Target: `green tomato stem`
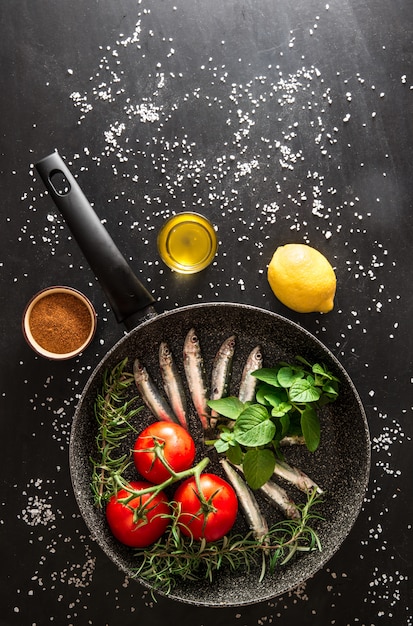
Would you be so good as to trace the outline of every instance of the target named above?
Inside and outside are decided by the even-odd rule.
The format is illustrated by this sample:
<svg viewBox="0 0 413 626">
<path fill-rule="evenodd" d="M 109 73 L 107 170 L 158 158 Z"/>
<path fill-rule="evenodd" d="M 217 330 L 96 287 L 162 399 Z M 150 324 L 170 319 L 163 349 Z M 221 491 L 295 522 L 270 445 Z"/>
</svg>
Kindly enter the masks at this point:
<svg viewBox="0 0 413 626">
<path fill-rule="evenodd" d="M 165 445 L 165 441 L 161 438 L 155 437 L 157 436 L 152 436 L 154 444 L 153 446 L 147 448 L 143 448 L 138 450 L 134 450 L 135 453 L 151 453 L 155 455 L 155 456 L 167 470 L 172 476 L 176 476 L 176 473 L 170 465 L 166 459 L 164 451 Z"/>
<path fill-rule="evenodd" d="M 162 483 L 156 485 L 152 485 L 146 488 L 138 490 L 131 488 L 128 484 L 124 483 L 120 477 L 116 475 L 115 480 L 119 487 L 132 494 L 124 498 L 119 499 L 120 502 L 127 506 L 132 499 L 148 494 L 152 495 L 145 503 L 142 509 L 146 509 L 150 503 L 162 490 L 179 481 L 194 476 L 198 486 L 199 484 L 199 477 L 209 463 L 209 458 L 205 457 L 198 464 L 193 467 L 183 471 L 175 473 L 172 473 L 170 477 Z"/>
</svg>

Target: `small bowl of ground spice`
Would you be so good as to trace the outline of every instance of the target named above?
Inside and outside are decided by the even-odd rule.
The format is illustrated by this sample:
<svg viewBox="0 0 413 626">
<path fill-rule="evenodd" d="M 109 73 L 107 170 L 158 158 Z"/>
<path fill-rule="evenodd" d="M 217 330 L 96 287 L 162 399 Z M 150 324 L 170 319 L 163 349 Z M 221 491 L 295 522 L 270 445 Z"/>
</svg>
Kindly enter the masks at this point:
<svg viewBox="0 0 413 626">
<path fill-rule="evenodd" d="M 65 360 L 76 356 L 85 350 L 92 340 L 95 333 L 97 322 L 96 310 L 85 295 L 73 288 L 64 286 L 54 286 L 45 289 L 36 294 L 27 305 L 23 315 L 23 333 L 30 347 L 41 356 L 55 360 Z"/>
</svg>

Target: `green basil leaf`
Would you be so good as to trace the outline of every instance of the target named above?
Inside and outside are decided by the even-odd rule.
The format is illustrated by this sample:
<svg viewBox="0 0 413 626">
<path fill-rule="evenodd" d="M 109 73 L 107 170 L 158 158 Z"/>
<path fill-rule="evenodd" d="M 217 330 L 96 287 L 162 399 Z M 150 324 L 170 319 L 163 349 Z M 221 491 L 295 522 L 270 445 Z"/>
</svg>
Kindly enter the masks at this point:
<svg viewBox="0 0 413 626">
<path fill-rule="evenodd" d="M 273 420 L 273 422 L 275 426 L 275 433 L 273 438 L 271 442 L 271 445 L 276 448 L 279 442 L 282 438 L 282 426 L 279 418 L 275 420 Z"/>
<path fill-rule="evenodd" d="M 301 425 L 301 413 L 297 411 L 293 411 L 289 413 L 289 415 L 290 423 L 288 432 L 287 434 L 291 436 L 303 436 Z"/>
<path fill-rule="evenodd" d="M 208 406 L 214 410 L 219 414 L 232 420 L 236 420 L 245 407 L 243 403 L 239 399 L 235 397 L 227 397 L 222 399 L 212 400 L 208 401 Z"/>
<path fill-rule="evenodd" d="M 290 418 L 288 414 L 285 414 L 285 415 L 281 417 L 279 421 L 282 427 L 281 437 L 282 437 L 286 436 L 289 430 L 290 426 Z"/>
<path fill-rule="evenodd" d="M 315 363 L 314 365 L 313 363 L 312 369 L 313 373 L 318 374 L 329 377 L 329 375 L 328 371 L 323 364 Z"/>
<path fill-rule="evenodd" d="M 268 449 L 254 449 L 248 451 L 245 455 L 243 461 L 243 471 L 247 482 L 252 489 L 258 489 L 270 479 L 273 473 L 275 465 L 275 458 L 273 452 Z"/>
<path fill-rule="evenodd" d="M 242 463 L 243 459 L 243 453 L 239 445 L 235 444 L 236 445 L 231 445 L 228 449 L 226 453 L 226 455 L 230 462 L 231 462 L 236 465 L 240 465 Z"/>
<path fill-rule="evenodd" d="M 279 405 L 288 401 L 288 395 L 285 389 L 278 388 L 280 389 L 270 388 L 271 390 L 264 397 L 266 403 L 272 405 L 270 406 L 276 407 Z"/>
<path fill-rule="evenodd" d="M 254 371 L 250 374 L 259 380 L 264 382 L 272 386 L 276 387 L 280 386 L 278 382 L 277 375 L 278 369 L 272 368 L 263 368 Z"/>
<path fill-rule="evenodd" d="M 234 434 L 239 444 L 249 447 L 261 446 L 271 442 L 275 434 L 275 427 L 266 408 L 260 405 L 251 405 L 241 413 L 234 425 Z"/>
<path fill-rule="evenodd" d="M 321 391 L 313 386 L 310 382 L 305 379 L 301 379 L 294 382 L 289 391 L 289 396 L 291 401 L 297 403 L 301 403 L 316 402 L 319 398 L 321 394 Z"/>
<path fill-rule="evenodd" d="M 324 384 L 322 388 L 323 393 L 334 399 L 338 396 L 338 389 L 336 384 L 329 382 L 325 384 Z"/>
<path fill-rule="evenodd" d="M 303 378 L 305 372 L 300 368 L 295 368 L 288 366 L 286 366 L 279 369 L 277 378 L 279 383 L 281 387 L 286 388 L 291 387 L 294 383 L 296 381 Z"/>
<path fill-rule="evenodd" d="M 312 369 L 312 365 L 311 364 L 308 360 L 303 357 L 298 355 L 298 356 L 295 357 L 296 361 L 297 361 L 307 366 L 310 370 Z"/>
<path fill-rule="evenodd" d="M 275 393 L 275 388 L 269 384 L 260 382 L 258 385 L 255 398 L 257 402 L 264 405 L 268 405 L 270 401 L 266 400 L 266 396 L 270 394 Z"/>
<path fill-rule="evenodd" d="M 312 386 L 316 385 L 316 379 L 310 374 L 306 376 L 307 383 L 308 381 Z"/>
<path fill-rule="evenodd" d="M 284 402 L 282 402 L 276 406 L 274 406 L 270 414 L 274 417 L 282 417 L 288 413 L 291 410 L 292 406 L 290 403 Z"/>
<path fill-rule="evenodd" d="M 226 441 L 230 443 L 235 443 L 235 438 L 234 433 L 232 428 L 229 428 L 225 426 L 221 426 L 220 428 L 221 432 L 220 439 Z"/>
<path fill-rule="evenodd" d="M 324 364 L 319 364 L 317 363 L 312 366 L 312 369 L 313 373 L 318 374 L 324 378 L 326 378 L 329 380 L 339 382 L 339 379 L 335 376 L 328 370 Z"/>
<path fill-rule="evenodd" d="M 318 416 L 315 410 L 311 407 L 307 407 L 303 412 L 301 416 L 301 427 L 304 438 L 308 449 L 313 452 L 318 448 L 320 440 L 320 425 Z"/>
<path fill-rule="evenodd" d="M 229 442 L 219 438 L 214 442 L 214 446 L 218 453 L 222 453 L 227 452 L 230 446 Z"/>
</svg>

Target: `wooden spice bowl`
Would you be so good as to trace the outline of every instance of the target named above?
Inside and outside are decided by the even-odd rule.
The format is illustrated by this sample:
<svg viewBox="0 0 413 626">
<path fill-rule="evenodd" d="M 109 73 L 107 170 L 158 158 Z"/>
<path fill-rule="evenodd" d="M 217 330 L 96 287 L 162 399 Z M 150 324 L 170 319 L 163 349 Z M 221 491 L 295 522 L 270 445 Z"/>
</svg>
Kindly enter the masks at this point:
<svg viewBox="0 0 413 626">
<path fill-rule="evenodd" d="M 24 337 L 31 348 L 39 355 L 54 360 L 66 360 L 77 356 L 84 351 L 91 342 L 95 334 L 97 323 L 97 316 L 94 307 L 86 296 L 74 288 L 65 286 L 53 286 L 44 289 L 37 293 L 28 303 L 23 314 L 22 326 Z"/>
</svg>

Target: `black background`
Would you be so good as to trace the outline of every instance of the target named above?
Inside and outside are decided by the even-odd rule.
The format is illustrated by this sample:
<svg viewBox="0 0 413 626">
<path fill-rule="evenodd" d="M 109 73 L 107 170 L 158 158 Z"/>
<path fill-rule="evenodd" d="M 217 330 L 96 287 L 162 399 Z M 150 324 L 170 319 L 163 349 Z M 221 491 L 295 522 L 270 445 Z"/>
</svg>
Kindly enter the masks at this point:
<svg viewBox="0 0 413 626">
<path fill-rule="evenodd" d="M 3 0 L 0 6 L 1 24 L 0 164 L 1 382 L 1 625 L 160 623 L 185 619 L 198 626 L 286 623 L 378 626 L 412 624 L 412 381 L 411 284 L 413 79 L 412 4 L 406 0 L 259 1 L 112 0 Z M 202 301 L 234 301 L 257 305 L 289 317 L 318 336 L 342 362 L 355 383 L 366 409 L 372 440 L 372 473 L 364 507 L 349 537 L 325 569 L 291 593 L 272 602 L 236 609 L 200 609 L 160 598 L 156 604 L 141 586 L 125 579 L 91 540 L 73 498 L 68 465 L 68 440 L 77 398 L 94 367 L 125 330 L 116 323 L 99 285 L 36 174 L 32 164 L 57 148 L 127 259 L 158 300 L 158 311 Z M 23 341 L 21 317 L 25 304 L 36 291 L 51 284 L 69 284 L 88 294 L 99 315 L 98 331 L 91 347 L 78 360 L 54 364 L 35 356 Z M 266 268 L 276 247 L 292 241 L 309 243 L 327 255 L 337 271 L 338 287 L 334 311 L 326 315 L 293 313 L 275 299 L 266 281 Z M 155 237 L 166 216 L 184 209 L 198 210 L 217 225 L 220 244 L 215 263 L 199 275 L 184 278 L 169 271 L 158 258 Z"/>
</svg>

